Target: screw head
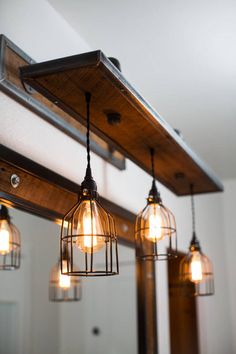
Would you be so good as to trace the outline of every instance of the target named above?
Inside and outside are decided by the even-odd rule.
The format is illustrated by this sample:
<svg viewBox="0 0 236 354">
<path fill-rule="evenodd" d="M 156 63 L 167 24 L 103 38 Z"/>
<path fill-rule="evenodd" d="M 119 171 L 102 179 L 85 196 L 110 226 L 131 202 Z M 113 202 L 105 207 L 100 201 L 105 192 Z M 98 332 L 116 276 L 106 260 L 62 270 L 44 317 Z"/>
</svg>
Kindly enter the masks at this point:
<svg viewBox="0 0 236 354">
<path fill-rule="evenodd" d="M 120 124 L 121 120 L 121 114 L 117 112 L 110 112 L 106 114 L 107 116 L 107 120 L 110 125 L 115 126 Z"/>
<path fill-rule="evenodd" d="M 16 174 L 12 174 L 10 180 L 11 185 L 13 188 L 17 188 L 19 186 L 20 182 L 20 177 Z"/>
</svg>

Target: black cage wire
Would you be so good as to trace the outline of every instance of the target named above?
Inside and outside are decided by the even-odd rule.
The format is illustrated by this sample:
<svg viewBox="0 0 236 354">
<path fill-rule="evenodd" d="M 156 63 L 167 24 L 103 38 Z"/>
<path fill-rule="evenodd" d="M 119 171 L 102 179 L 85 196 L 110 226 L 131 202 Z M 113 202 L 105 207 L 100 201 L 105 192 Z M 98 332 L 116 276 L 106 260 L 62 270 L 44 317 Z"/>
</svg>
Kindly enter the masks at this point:
<svg viewBox="0 0 236 354">
<path fill-rule="evenodd" d="M 143 210 L 138 215 L 136 219 L 135 231 L 136 253 L 137 257 L 146 260 L 165 260 L 173 258 L 177 256 L 177 239 L 176 224 L 174 216 L 168 208 L 164 206 L 158 190 L 157 191 L 154 169 L 154 150 L 150 148 L 151 156 L 152 173 L 153 177 L 152 186 L 147 199 L 147 204 Z"/>
<path fill-rule="evenodd" d="M 77 301 L 81 300 L 82 296 L 82 287 L 81 280 L 78 276 L 74 276 L 62 275 L 61 270 L 60 259 L 57 264 L 53 267 L 50 274 L 49 287 L 49 300 L 53 302 L 70 302 Z M 63 264 L 65 267 L 66 259 Z"/>
<path fill-rule="evenodd" d="M 20 268 L 21 254 L 21 243 L 19 230 L 12 224 L 7 207 L 1 204 L 0 205 L 0 270 L 14 270 Z"/>
<path fill-rule="evenodd" d="M 118 254 L 117 241 L 115 223 L 113 216 L 103 208 L 99 201 L 99 197 L 96 183 L 93 179 L 90 163 L 90 107 L 91 93 L 85 93 L 87 113 L 87 165 L 86 174 L 78 196 L 78 203 L 72 207 L 64 217 L 62 221 L 60 249 L 61 249 L 61 273 L 73 276 L 77 275 L 82 276 L 104 276 L 115 275 L 119 273 Z M 63 266 L 63 257 L 64 249 L 66 252 L 66 262 Z"/>
<path fill-rule="evenodd" d="M 188 287 L 190 283 L 194 283 L 195 291 L 193 295 L 198 296 L 208 296 L 214 294 L 214 280 L 213 267 L 211 262 L 207 256 L 203 253 L 201 248 L 200 243 L 196 235 L 195 224 L 195 206 L 194 201 L 193 184 L 190 185 L 191 195 L 192 224 L 193 235 L 190 243 L 189 250 L 188 254 L 181 260 L 180 265 L 180 279 L 182 283 L 183 294 L 190 292 L 185 291 Z"/>
</svg>

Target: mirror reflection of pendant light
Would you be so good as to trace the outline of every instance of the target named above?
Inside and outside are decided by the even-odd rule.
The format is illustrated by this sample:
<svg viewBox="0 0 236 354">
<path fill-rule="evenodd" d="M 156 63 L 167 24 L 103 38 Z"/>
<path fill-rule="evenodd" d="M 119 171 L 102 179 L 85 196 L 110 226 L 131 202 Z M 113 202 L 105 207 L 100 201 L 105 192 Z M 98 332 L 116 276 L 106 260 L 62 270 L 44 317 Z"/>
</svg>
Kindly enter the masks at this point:
<svg viewBox="0 0 236 354">
<path fill-rule="evenodd" d="M 7 207 L 6 207 L 0 203 L 0 270 L 11 270 L 18 269 L 20 266 L 21 251 L 20 234 L 18 230 L 11 222 Z"/>
<path fill-rule="evenodd" d="M 57 264 L 52 268 L 50 276 L 49 287 L 49 300 L 53 302 L 68 302 L 77 301 L 81 300 L 81 296 L 82 290 L 80 277 L 76 276 L 71 276 L 65 275 L 61 273 L 61 264 L 60 259 Z M 62 266 L 65 270 L 68 257 L 66 254 L 66 250 L 64 249 L 62 261 Z"/>
<path fill-rule="evenodd" d="M 192 224 L 193 234 L 192 239 L 190 243 L 189 250 L 188 254 L 181 260 L 180 267 L 180 280 L 187 285 L 189 281 L 195 284 L 195 296 L 205 296 L 214 294 L 214 281 L 213 270 L 212 265 L 210 261 L 202 252 L 199 241 L 197 238 L 195 228 L 195 211 L 193 189 L 193 185 L 191 185 L 191 195 L 192 217 Z"/>
<path fill-rule="evenodd" d="M 64 217 L 62 221 L 61 234 L 61 268 L 62 274 L 67 275 L 92 276 L 104 276 L 115 275 L 119 273 L 117 239 L 114 218 L 102 206 L 99 201 L 99 197 L 96 183 L 93 179 L 90 164 L 90 107 L 91 93 L 85 93 L 87 112 L 87 166 L 85 178 L 81 185 L 81 189 L 78 198 L 78 203 L 71 208 Z M 66 259 L 63 258 L 63 250 L 66 249 Z M 62 262 L 66 260 L 65 264 Z"/>
<path fill-rule="evenodd" d="M 154 149 L 150 149 L 151 157 L 152 175 L 153 177 L 152 186 L 147 199 L 147 205 L 138 215 L 136 219 L 135 234 L 137 257 L 148 260 L 164 260 L 175 257 L 177 254 L 177 239 L 175 218 L 171 211 L 164 206 L 158 190 L 157 189 L 156 184 L 154 162 Z"/>
</svg>

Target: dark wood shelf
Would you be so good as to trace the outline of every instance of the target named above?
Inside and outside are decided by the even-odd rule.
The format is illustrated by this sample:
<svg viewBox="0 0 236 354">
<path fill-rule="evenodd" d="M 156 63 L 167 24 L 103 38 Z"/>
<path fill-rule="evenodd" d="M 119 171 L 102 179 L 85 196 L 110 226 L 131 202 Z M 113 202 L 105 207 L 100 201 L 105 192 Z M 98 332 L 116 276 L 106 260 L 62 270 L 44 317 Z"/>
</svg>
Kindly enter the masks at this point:
<svg viewBox="0 0 236 354">
<path fill-rule="evenodd" d="M 168 188 L 178 195 L 190 195 L 189 184 L 194 183 L 196 193 L 204 193 L 222 191 L 223 187 L 221 182 L 187 145 L 181 138 L 126 80 L 122 74 L 100 50 L 92 52 L 22 67 L 20 71 L 22 80 L 80 122 L 85 125 L 85 103 L 84 94 L 87 90 L 92 93 L 91 112 L 91 129 L 111 146 L 115 148 L 147 172 L 150 173 L 150 162 L 149 147 L 155 148 L 156 152 L 155 162 L 157 179 Z M 110 125 L 107 120 L 107 113 L 118 113 L 122 116 L 120 123 L 116 125 Z M 178 178 L 182 173 L 185 178 Z"/>
</svg>

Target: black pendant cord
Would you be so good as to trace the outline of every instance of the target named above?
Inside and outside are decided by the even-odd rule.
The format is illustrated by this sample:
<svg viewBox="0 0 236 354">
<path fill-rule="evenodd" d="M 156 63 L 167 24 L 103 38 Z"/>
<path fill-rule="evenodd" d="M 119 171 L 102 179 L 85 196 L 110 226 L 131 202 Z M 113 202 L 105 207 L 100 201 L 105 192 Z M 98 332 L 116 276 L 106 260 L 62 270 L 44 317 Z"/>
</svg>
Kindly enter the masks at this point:
<svg viewBox="0 0 236 354">
<path fill-rule="evenodd" d="M 195 208 L 194 199 L 193 184 L 190 185 L 191 197 L 191 203 L 192 219 L 192 231 L 194 235 L 196 231 L 195 228 Z"/>
<path fill-rule="evenodd" d="M 91 97 L 91 93 L 87 92 L 85 93 L 86 107 L 86 116 L 87 122 L 86 120 L 87 126 L 86 138 L 87 152 L 87 163 L 86 174 L 84 180 L 81 185 L 82 190 L 88 190 L 91 192 L 95 192 L 97 191 L 97 187 L 96 183 L 93 179 L 92 174 L 90 162 L 90 107 Z"/>
<path fill-rule="evenodd" d="M 157 193 L 156 181 L 155 174 L 155 173 L 154 156 L 155 152 L 153 148 L 150 148 L 151 162 L 151 170 L 152 176 L 153 178 L 151 192 L 152 190 L 152 195 L 156 195 Z"/>
<path fill-rule="evenodd" d="M 5 220 L 10 221 L 10 218 L 7 207 L 1 204 L 0 205 L 0 220 Z"/>
<path fill-rule="evenodd" d="M 191 199 L 191 203 L 192 221 L 192 238 L 190 246 L 194 247 L 194 249 L 200 249 L 200 245 L 196 235 L 196 229 L 195 212 L 194 194 L 194 185 L 192 184 L 190 184 Z"/>
<path fill-rule="evenodd" d="M 155 172 L 154 157 L 154 149 L 152 148 L 150 148 L 151 160 L 151 166 L 152 172 L 153 182 L 155 182 Z"/>
<path fill-rule="evenodd" d="M 161 201 L 160 194 L 157 189 L 156 184 L 155 170 L 154 157 L 155 152 L 153 148 L 150 148 L 151 164 L 151 171 L 152 177 L 153 177 L 151 190 L 149 192 L 149 201 L 151 202 L 160 203 Z"/>
<path fill-rule="evenodd" d="M 85 93 L 86 105 L 86 109 L 87 127 L 86 137 L 87 139 L 87 167 L 86 174 L 87 176 L 87 171 L 91 177 L 90 155 L 90 110 L 91 94 L 88 92 Z"/>
</svg>

